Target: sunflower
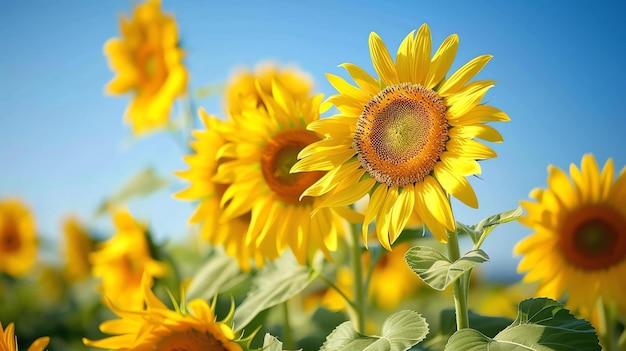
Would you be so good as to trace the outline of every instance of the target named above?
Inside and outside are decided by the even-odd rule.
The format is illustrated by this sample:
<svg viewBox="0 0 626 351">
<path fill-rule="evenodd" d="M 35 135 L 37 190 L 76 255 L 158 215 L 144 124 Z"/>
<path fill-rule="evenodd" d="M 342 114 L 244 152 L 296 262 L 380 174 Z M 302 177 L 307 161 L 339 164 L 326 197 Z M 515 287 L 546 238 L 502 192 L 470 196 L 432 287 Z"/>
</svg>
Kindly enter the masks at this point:
<svg viewBox="0 0 626 351">
<path fill-rule="evenodd" d="M 214 306 L 201 299 L 195 299 L 187 303 L 181 303 L 175 310 L 171 310 L 162 302 L 158 299 L 151 289 L 151 279 L 148 275 L 142 278 L 142 303 L 145 303 L 145 308 L 128 310 L 120 308 L 113 303 L 107 302 L 108 307 L 121 319 L 105 321 L 100 326 L 101 331 L 112 336 L 95 341 L 84 338 L 83 343 L 90 347 L 115 350 L 154 351 L 172 351 L 177 350 L 198 351 L 203 350 L 226 351 L 243 351 L 242 346 L 235 339 L 235 335 L 228 322 L 232 317 L 232 311 L 224 321 L 217 321 L 214 311 Z"/>
<path fill-rule="evenodd" d="M 307 99 L 311 94 L 313 85 L 312 80 L 308 75 L 294 67 L 284 67 L 280 68 L 270 62 L 264 62 L 252 71 L 246 68 L 240 69 L 230 78 L 225 90 L 226 106 L 227 112 L 231 115 L 241 114 L 243 108 L 249 107 L 254 108 L 265 105 L 260 93 L 261 92 L 267 95 L 272 95 L 272 82 L 275 80 L 288 89 L 291 95 L 295 99 Z"/>
<path fill-rule="evenodd" d="M 300 264 L 304 264 L 313 252 L 320 250 L 329 257 L 329 252 L 336 250 L 338 233 L 343 233 L 343 223 L 336 211 L 330 208 L 324 208 L 312 214 L 313 209 L 320 206 L 321 198 L 301 197 L 303 191 L 322 177 L 325 172 L 309 172 L 294 174 L 289 172 L 301 150 L 312 143 L 321 140 L 317 134 L 306 129 L 306 124 L 318 120 L 322 95 L 301 99 L 293 93 L 276 79 L 272 83 L 271 94 L 266 93 L 257 81 L 257 92 L 263 103 L 262 107 L 252 107 L 244 109 L 241 114 L 232 115 L 231 130 L 223 135 L 228 142 L 220 149 L 220 157 L 225 160 L 218 168 L 214 181 L 229 185 L 221 199 L 223 220 L 227 221 L 248 213 L 250 214 L 250 224 L 247 232 L 240 235 L 240 240 L 249 245 L 262 257 L 272 260 L 280 256 L 286 248 L 290 248 Z"/>
<path fill-rule="evenodd" d="M 69 281 L 82 281 L 90 275 L 91 267 L 89 260 L 89 255 L 93 250 L 95 244 L 80 222 L 75 218 L 69 217 L 63 222 L 64 248 L 63 256 L 66 257 L 65 268 L 65 272 L 66 276 Z"/>
<path fill-rule="evenodd" d="M 109 82 L 105 89 L 108 94 L 122 94 L 133 91 L 134 96 L 125 114 L 125 121 L 131 125 L 133 133 L 140 134 L 166 126 L 174 100 L 185 92 L 188 78 L 188 74 L 182 62 L 184 54 L 179 45 L 179 41 L 177 25 L 174 17 L 161 11 L 159 0 L 149 0 L 135 7 L 131 20 L 122 15 L 120 23 L 121 38 L 112 38 L 105 43 L 104 50 L 112 70 L 117 72 L 117 76 Z"/>
<path fill-rule="evenodd" d="M 35 263 L 37 252 L 37 242 L 34 221 L 28 208 L 20 201 L 16 199 L 5 199 L 0 202 L 0 272 L 5 272 L 14 277 L 21 277 L 27 274 L 31 269 Z"/>
<path fill-rule="evenodd" d="M 479 203 L 473 189 L 465 177 L 482 173 L 477 161 L 496 157 L 496 152 L 475 139 L 497 142 L 503 141 L 501 135 L 485 122 L 508 121 L 509 117 L 501 110 L 479 103 L 495 82 L 491 80 L 468 81 L 482 69 L 492 56 L 483 54 L 471 60 L 451 75 L 446 77 L 457 50 L 458 36 L 454 34 L 446 38 L 431 58 L 431 36 L 427 24 L 408 34 L 400 45 L 394 62 L 381 38 L 375 32 L 370 34 L 369 45 L 373 66 L 379 78 L 375 79 L 358 66 L 348 63 L 341 64 L 355 82 L 356 87 L 338 76 L 327 74 L 328 79 L 338 92 L 327 100 L 339 110 L 339 114 L 311 123 L 306 129 L 323 135 L 324 139 L 305 148 L 299 155 L 300 160 L 291 171 L 329 171 L 326 175 L 306 190 L 304 196 L 330 195 L 318 207 L 350 205 L 370 192 L 371 197 L 363 225 L 363 237 L 367 239 L 368 225 L 375 221 L 379 242 L 388 250 L 415 211 L 438 240 L 447 242 L 447 231 L 455 231 L 455 224 L 448 195 L 452 195 L 467 205 L 476 208 Z"/>
<path fill-rule="evenodd" d="M 0 320 L 0 351 L 17 351 L 17 343 L 16 338 L 14 334 L 14 324 L 10 322 L 6 329 L 3 329 L 2 323 Z M 50 337 L 40 337 L 31 344 L 27 350 L 28 351 L 43 351 L 47 346 L 50 340 Z"/>
<path fill-rule="evenodd" d="M 528 213 L 518 221 L 534 230 L 533 234 L 520 241 L 514 248 L 515 253 L 523 256 L 518 267 L 518 272 L 527 272 L 523 281 L 538 281 L 537 295 L 559 299 L 567 293 L 567 306 L 592 321 L 599 298 L 606 303 L 617 305 L 622 314 L 626 314 L 626 281 L 622 278 L 626 277 L 626 166 L 614 182 L 614 165 L 612 159 L 608 159 L 601 172 L 592 154 L 583 155 L 580 170 L 574 164 L 570 165 L 570 179 L 564 171 L 554 166 L 548 166 L 547 189 L 534 189 L 529 195 L 537 201 L 521 201 L 522 206 Z"/>
<path fill-rule="evenodd" d="M 189 167 L 188 170 L 176 172 L 177 176 L 190 182 L 190 186 L 174 195 L 176 199 L 198 201 L 198 206 L 189 220 L 190 223 L 202 223 L 201 232 L 202 237 L 213 245 L 223 245 L 227 253 L 238 260 L 240 267 L 247 272 L 251 267 L 250 261 L 252 257 L 258 261 L 262 261 L 261 257 L 256 257 L 255 253 L 245 241 L 245 233 L 247 232 L 251 216 L 247 213 L 224 222 L 220 221 L 222 210 L 220 204 L 223 195 L 229 184 L 215 183 L 212 178 L 216 173 L 219 164 L 217 155 L 219 150 L 226 142 L 222 134 L 228 132 L 229 124 L 209 115 L 202 108 L 198 113 L 205 126 L 205 130 L 199 130 L 192 132 L 196 140 L 190 143 L 194 153 L 183 158 Z"/>
<path fill-rule="evenodd" d="M 122 308 L 131 308 L 143 305 L 143 297 L 141 289 L 141 277 L 145 274 L 151 277 L 162 277 L 166 275 L 167 269 L 163 263 L 153 259 L 147 230 L 144 224 L 137 222 L 127 210 L 117 210 L 113 215 L 113 220 L 117 231 L 115 235 L 107 241 L 102 243 L 99 249 L 89 254 L 92 265 L 92 275 L 102 278 L 101 288 L 104 300 L 109 299 Z"/>
</svg>

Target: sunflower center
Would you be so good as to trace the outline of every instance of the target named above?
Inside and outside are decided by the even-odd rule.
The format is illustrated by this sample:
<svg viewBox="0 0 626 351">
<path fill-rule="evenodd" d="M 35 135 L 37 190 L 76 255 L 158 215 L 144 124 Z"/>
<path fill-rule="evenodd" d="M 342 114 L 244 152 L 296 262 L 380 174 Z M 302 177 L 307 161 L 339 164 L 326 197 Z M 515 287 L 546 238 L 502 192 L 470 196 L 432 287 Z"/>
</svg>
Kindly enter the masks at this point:
<svg viewBox="0 0 626 351">
<path fill-rule="evenodd" d="M 207 332 L 203 332 L 193 329 L 188 330 L 173 332 L 159 339 L 154 348 L 155 351 L 228 351 L 228 349 L 218 340 L 211 334 Z"/>
<path fill-rule="evenodd" d="M 269 187 L 281 200 L 291 203 L 300 203 L 299 198 L 302 193 L 311 185 L 321 178 L 324 172 L 317 171 L 313 172 L 291 173 L 289 171 L 296 162 L 298 153 L 305 147 L 310 144 L 320 140 L 315 133 L 302 128 L 287 130 L 280 132 L 272 137 L 268 142 L 261 156 L 261 167 L 264 178 Z M 311 201 L 304 198 L 303 201 Z"/>
<path fill-rule="evenodd" d="M 563 254 L 570 264 L 584 270 L 600 270 L 607 269 L 623 261 L 626 257 L 626 217 L 615 209 L 602 205 L 596 204 L 582 207 L 573 211 L 564 220 L 561 228 L 559 243 Z"/>
<path fill-rule="evenodd" d="M 15 221 L 10 220 L 5 222 L 3 228 L 0 228 L 0 252 L 9 253 L 18 251 L 21 245 L 21 240 L 18 229 L 17 224 Z"/>
<path fill-rule="evenodd" d="M 445 101 L 435 92 L 420 85 L 408 83 L 402 83 L 385 88 L 369 101 L 358 120 L 354 140 L 354 146 L 359 160 L 366 171 L 380 183 L 384 183 L 391 187 L 420 182 L 432 171 L 445 147 L 448 137 L 448 126 Z"/>
<path fill-rule="evenodd" d="M 137 53 L 137 62 L 139 78 L 141 85 L 141 92 L 151 95 L 157 92 L 166 80 L 167 72 L 162 52 L 151 45 L 145 44 L 147 45 L 142 46 Z"/>
</svg>

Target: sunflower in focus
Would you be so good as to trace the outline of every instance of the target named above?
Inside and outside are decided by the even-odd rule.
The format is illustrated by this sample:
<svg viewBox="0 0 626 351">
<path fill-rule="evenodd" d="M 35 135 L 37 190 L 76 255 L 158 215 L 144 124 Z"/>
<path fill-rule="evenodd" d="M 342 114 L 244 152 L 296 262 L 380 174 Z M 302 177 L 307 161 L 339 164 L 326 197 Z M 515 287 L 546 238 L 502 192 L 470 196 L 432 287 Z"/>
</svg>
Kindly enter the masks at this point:
<svg viewBox="0 0 626 351">
<path fill-rule="evenodd" d="M 323 140 L 314 143 L 302 150 L 292 172 L 311 171 L 328 171 L 327 175 L 321 178 L 304 192 L 304 196 L 327 195 L 327 200 L 320 203 L 319 207 L 346 206 L 371 193 L 370 201 L 363 225 L 363 238 L 367 239 L 369 224 L 375 221 L 378 238 L 382 246 L 389 250 L 414 212 L 418 215 L 438 240 L 447 242 L 447 231 L 455 231 L 455 223 L 448 196 L 451 195 L 467 205 L 476 208 L 478 200 L 466 176 L 481 174 L 480 160 L 496 157 L 496 153 L 476 139 L 499 143 L 503 139 L 498 131 L 485 123 L 499 121 L 508 121 L 509 117 L 499 109 L 480 103 L 487 92 L 494 84 L 493 80 L 470 81 L 491 59 L 492 55 L 481 55 L 471 60 L 447 77 L 458 47 L 458 35 L 449 35 L 431 57 L 431 37 L 429 28 L 425 23 L 419 29 L 408 34 L 401 43 L 394 62 L 381 38 L 375 32 L 370 34 L 369 45 L 372 62 L 378 78 L 373 77 L 358 66 L 348 63 L 341 64 L 357 85 L 352 85 L 339 76 L 327 74 L 328 79 L 338 92 L 327 100 L 339 110 L 339 114 L 310 123 L 307 128 L 324 136 Z"/>
<path fill-rule="evenodd" d="M 0 202 L 0 272 L 4 272 L 16 278 L 25 276 L 31 269 L 35 263 L 37 252 L 37 241 L 34 220 L 28 208 L 20 201 L 16 199 L 5 199 Z"/>
<path fill-rule="evenodd" d="M 90 254 L 93 276 L 102 278 L 101 287 L 102 295 L 105 300 L 110 300 L 121 308 L 136 308 L 143 305 L 143 296 L 141 288 L 141 281 L 144 274 L 150 277 L 164 277 L 167 272 L 167 266 L 153 258 L 149 241 L 149 234 L 145 225 L 137 222 L 127 210 L 117 210 L 113 215 L 113 221 L 117 231 L 113 237 L 102 243 L 98 249 Z"/>
<path fill-rule="evenodd" d="M 248 213 L 250 214 L 250 224 L 247 231 L 239 236 L 239 240 L 248 245 L 262 257 L 271 260 L 280 256 L 289 247 L 300 264 L 304 264 L 311 255 L 320 250 L 328 256 L 336 249 L 338 234 L 343 233 L 343 221 L 334 209 L 324 208 L 312 214 L 313 209 L 320 207 L 321 198 L 301 197 L 303 191 L 324 176 L 324 172 L 319 171 L 294 174 L 290 173 L 299 152 L 309 145 L 320 140 L 320 135 L 306 129 L 307 124 L 318 119 L 322 95 L 302 99 L 292 93 L 290 88 L 273 79 L 270 95 L 264 91 L 258 82 L 256 91 L 264 105 L 244 109 L 240 114 L 232 115 L 231 131 L 223 134 L 227 142 L 218 152 L 223 159 L 214 178 L 216 182 L 229 185 L 220 200 L 224 209 L 221 220 L 227 221 Z"/>
<path fill-rule="evenodd" d="M 200 117 L 205 126 L 205 130 L 198 130 L 193 132 L 195 139 L 190 144 L 195 153 L 188 155 L 184 159 L 190 169 L 184 171 L 176 172 L 176 175 L 190 183 L 189 187 L 175 194 L 176 199 L 198 201 L 198 206 L 189 220 L 190 223 L 202 223 L 201 232 L 202 237 L 213 245 L 223 245 L 227 254 L 237 259 L 241 268 L 247 272 L 251 267 L 251 257 L 262 261 L 262 257 L 255 257 L 255 252 L 244 240 L 250 221 L 250 214 L 247 213 L 227 221 L 220 221 L 222 209 L 220 205 L 222 197 L 229 185 L 214 182 L 212 178 L 216 174 L 218 165 L 225 159 L 218 160 L 218 152 L 226 142 L 222 134 L 229 131 L 229 124 L 220 120 L 214 116 L 210 116 L 203 110 L 199 110 Z"/>
<path fill-rule="evenodd" d="M 553 166 L 548 167 L 547 189 L 535 189 L 529 194 L 535 201 L 522 201 L 521 204 L 528 213 L 518 221 L 534 230 L 533 234 L 520 241 L 514 248 L 515 253 L 523 256 L 518 267 L 518 272 L 526 272 L 524 282 L 538 281 L 537 295 L 558 299 L 567 294 L 567 307 L 593 322 L 598 300 L 615 305 L 622 315 L 626 314 L 626 282 L 624 278 L 626 274 L 626 166 L 614 182 L 614 162 L 609 158 L 601 171 L 593 155 L 587 154 L 582 157 L 580 170 L 575 164 L 570 164 L 570 177 L 562 170 Z"/>
<path fill-rule="evenodd" d="M 244 108 L 256 108 L 264 105 L 263 99 L 261 93 L 268 95 L 272 95 L 272 85 L 274 80 L 278 81 L 282 86 L 287 87 L 292 97 L 297 100 L 306 99 L 311 95 L 313 85 L 312 79 L 303 72 L 293 67 L 287 67 L 279 68 L 274 64 L 269 62 L 265 62 L 252 71 L 246 68 L 238 70 L 229 81 L 225 89 L 226 106 L 227 112 L 231 115 L 236 115 L 241 113 Z"/>
<path fill-rule="evenodd" d="M 112 336 L 99 340 L 89 340 L 84 338 L 83 342 L 86 346 L 105 349 L 118 350 L 153 351 L 173 351 L 177 350 L 196 351 L 243 351 L 242 346 L 238 343 L 246 340 L 235 340 L 235 334 L 229 325 L 233 310 L 224 321 L 217 321 L 214 311 L 214 306 L 201 299 L 195 299 L 187 303 L 181 303 L 175 310 L 171 310 L 162 302 L 158 299 L 151 289 L 151 280 L 149 276 L 145 276 L 141 283 L 142 297 L 142 305 L 145 301 L 145 308 L 127 310 L 119 307 L 112 303 L 107 303 L 108 307 L 121 319 L 105 321 L 100 326 L 101 331 Z"/>
<path fill-rule="evenodd" d="M 1 320 L 0 323 L 0 351 L 17 351 L 17 341 L 14 332 L 14 323 L 9 323 L 5 330 L 3 328 Z M 50 340 L 50 337 L 40 337 L 31 344 L 27 350 L 28 351 L 43 351 L 47 346 Z"/>
<path fill-rule="evenodd" d="M 93 250 L 95 244 L 81 223 L 76 218 L 70 217 L 63 222 L 64 246 L 63 256 L 66 257 L 65 269 L 64 269 L 66 276 L 69 281 L 79 281 L 83 280 L 89 276 L 91 271 L 91 265 L 89 261 L 89 255 Z"/>
<path fill-rule="evenodd" d="M 124 16 L 120 17 L 120 30 L 123 37 L 109 39 L 104 46 L 104 51 L 108 58 L 111 67 L 117 74 L 108 84 L 105 89 L 107 93 L 116 95 L 132 92 L 134 96 L 125 113 L 125 121 L 130 124 L 134 134 L 139 135 L 165 126 L 168 122 L 174 100 L 185 92 L 188 78 L 188 73 L 182 62 L 184 53 L 180 47 L 177 25 L 174 17 L 161 11 L 160 0 L 149 0 L 136 6 L 131 19 Z"/>
</svg>

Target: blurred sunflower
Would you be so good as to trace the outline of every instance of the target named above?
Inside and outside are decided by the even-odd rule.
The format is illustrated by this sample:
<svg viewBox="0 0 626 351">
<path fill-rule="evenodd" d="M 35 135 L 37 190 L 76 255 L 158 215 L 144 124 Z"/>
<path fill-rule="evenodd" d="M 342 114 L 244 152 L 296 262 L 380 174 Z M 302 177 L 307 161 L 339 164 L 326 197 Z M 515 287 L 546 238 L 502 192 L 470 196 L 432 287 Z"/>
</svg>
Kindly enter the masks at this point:
<svg viewBox="0 0 626 351">
<path fill-rule="evenodd" d="M 14 323 L 9 323 L 5 330 L 3 328 L 1 320 L 0 323 L 0 351 L 17 351 L 17 340 L 14 334 Z M 43 351 L 47 346 L 50 340 L 50 337 L 40 337 L 31 344 L 27 350 L 28 351 Z"/>
<path fill-rule="evenodd" d="M 124 16 L 120 17 L 120 30 L 123 37 L 109 39 L 104 46 L 104 52 L 108 56 L 110 66 L 118 75 L 107 84 L 105 91 L 115 95 L 133 92 L 134 96 L 125 114 L 125 121 L 131 125 L 133 133 L 140 134 L 165 126 L 168 122 L 174 100 L 185 92 L 188 78 L 188 73 L 182 62 L 184 52 L 179 46 L 179 41 L 177 25 L 174 17 L 161 11 L 160 0 L 149 0 L 135 7 L 131 20 Z"/>
<path fill-rule="evenodd" d="M 362 236 L 367 239 L 368 225 L 375 221 L 379 242 L 389 251 L 414 211 L 419 216 L 438 240 L 447 242 L 447 231 L 456 230 L 448 193 L 475 209 L 479 204 L 471 186 L 465 177 L 482 173 L 477 161 L 496 157 L 496 153 L 475 138 L 493 142 L 502 142 L 500 132 L 484 123 L 510 120 L 505 113 L 493 107 L 480 103 L 485 94 L 494 84 L 494 80 L 480 80 L 468 83 L 486 64 L 492 56 L 484 54 L 473 59 L 446 78 L 458 47 L 458 36 L 454 34 L 445 39 L 431 59 L 431 37 L 429 27 L 424 23 L 417 32 L 413 31 L 401 42 L 394 64 L 384 43 L 376 33 L 370 33 L 369 44 L 373 66 L 379 78 L 375 79 L 358 66 L 347 63 L 342 64 L 355 82 L 356 86 L 335 75 L 327 74 L 327 78 L 339 93 L 327 99 L 339 110 L 339 114 L 313 122 L 306 128 L 324 136 L 323 140 L 314 143 L 302 150 L 292 172 L 311 171 L 329 171 L 328 176 L 322 178 L 304 192 L 303 196 L 330 195 L 318 207 L 349 205 L 371 192 L 370 204 L 366 210 Z"/>
<path fill-rule="evenodd" d="M 275 80 L 288 89 L 292 97 L 297 100 L 302 99 L 306 99 L 311 95 L 313 83 L 311 78 L 307 76 L 304 72 L 292 67 L 288 67 L 280 68 L 269 62 L 265 62 L 258 66 L 255 70 L 243 69 L 238 70 L 229 81 L 226 86 L 225 93 L 227 112 L 231 115 L 236 115 L 241 113 L 243 109 L 260 107 L 265 105 L 259 91 L 267 95 L 272 95 L 272 82 Z"/>
<path fill-rule="evenodd" d="M 101 331 L 112 336 L 95 341 L 84 338 L 83 343 L 90 347 L 115 350 L 156 351 L 172 351 L 176 350 L 197 351 L 211 350 L 220 351 L 242 351 L 243 347 L 238 343 L 247 344 L 246 340 L 235 340 L 235 334 L 229 325 L 233 311 L 222 321 L 217 321 L 214 312 L 214 306 L 201 299 L 195 299 L 187 303 L 182 303 L 171 310 L 157 298 L 151 289 L 151 279 L 148 275 L 142 281 L 142 303 L 145 302 L 145 308 L 127 310 L 120 308 L 113 303 L 107 303 L 108 307 L 121 319 L 105 321 L 100 326 Z"/>
<path fill-rule="evenodd" d="M 34 220 L 28 208 L 20 201 L 16 199 L 5 199 L 0 202 L 0 272 L 5 272 L 10 275 L 17 278 L 25 276 L 31 269 L 35 262 L 37 254 L 37 241 Z"/>
<path fill-rule="evenodd" d="M 190 169 L 184 171 L 176 172 L 177 176 L 190 182 L 189 187 L 175 194 L 175 199 L 199 201 L 195 211 L 188 221 L 192 223 L 202 223 L 201 233 L 203 238 L 214 245 L 223 245 L 227 253 L 238 260 L 240 267 L 246 271 L 251 270 L 250 259 L 255 257 L 255 252 L 244 240 L 250 221 L 250 215 L 247 213 L 227 221 L 220 221 L 222 209 L 220 203 L 228 184 L 218 184 L 211 179 L 216 173 L 218 165 L 224 160 L 218 161 L 218 151 L 226 142 L 222 134 L 228 131 L 229 124 L 218 119 L 214 116 L 210 116 L 203 110 L 199 110 L 200 117 L 205 126 L 205 130 L 198 130 L 193 132 L 195 139 L 190 144 L 195 153 L 187 156 L 184 159 Z M 255 258 L 260 261 L 260 257 Z"/>
<path fill-rule="evenodd" d="M 303 191 L 324 176 L 324 172 L 306 172 L 292 175 L 289 170 L 296 161 L 298 153 L 308 145 L 321 139 L 317 134 L 306 129 L 307 124 L 318 119 L 322 95 L 302 99 L 292 94 L 289 88 L 274 79 L 270 95 L 257 86 L 257 93 L 263 102 L 263 108 L 251 108 L 243 110 L 241 114 L 232 115 L 231 131 L 223 134 L 227 142 L 219 151 L 219 156 L 225 160 L 219 167 L 214 181 L 229 185 L 222 197 L 221 204 L 224 208 L 222 215 L 225 221 L 250 213 L 250 224 L 246 233 L 242 233 L 239 237 L 246 245 L 251 245 L 259 255 L 270 260 L 277 258 L 287 248 L 291 249 L 300 264 L 304 264 L 309 256 L 321 249 L 329 258 L 329 252 L 336 250 L 338 233 L 343 233 L 343 222 L 334 209 L 324 208 L 312 214 L 313 209 L 319 206 L 323 198 L 301 197 Z"/>
<path fill-rule="evenodd" d="M 574 164 L 570 165 L 571 181 L 563 170 L 553 166 L 548 167 L 547 189 L 534 189 L 529 195 L 537 201 L 521 201 L 522 206 L 528 213 L 518 221 L 534 230 L 533 234 L 520 241 L 514 248 L 515 253 L 523 256 L 518 267 L 518 272 L 527 272 L 523 281 L 538 281 L 537 295 L 558 299 L 567 294 L 567 306 L 592 322 L 599 298 L 607 304 L 616 304 L 622 315 L 626 314 L 626 281 L 622 278 L 626 277 L 626 166 L 614 182 L 614 165 L 612 159 L 608 159 L 601 172 L 593 155 L 587 154 L 582 158 L 580 171 Z"/>
<path fill-rule="evenodd" d="M 94 242 L 80 222 L 75 217 L 69 217 L 63 222 L 64 246 L 64 250 L 63 255 L 66 259 L 64 271 L 67 279 L 74 282 L 83 280 L 90 276 L 91 266 L 89 259 L 89 254 L 94 250 Z"/>
<path fill-rule="evenodd" d="M 102 278 L 101 287 L 102 294 L 105 301 L 109 299 L 120 308 L 137 308 L 143 305 L 143 296 L 141 288 L 141 281 L 144 274 L 150 277 L 164 277 L 168 271 L 164 263 L 154 260 L 149 241 L 149 234 L 145 225 L 136 221 L 127 210 L 118 210 L 113 215 L 113 221 L 117 231 L 113 237 L 100 244 L 99 248 L 90 254 L 93 276 Z"/>
</svg>

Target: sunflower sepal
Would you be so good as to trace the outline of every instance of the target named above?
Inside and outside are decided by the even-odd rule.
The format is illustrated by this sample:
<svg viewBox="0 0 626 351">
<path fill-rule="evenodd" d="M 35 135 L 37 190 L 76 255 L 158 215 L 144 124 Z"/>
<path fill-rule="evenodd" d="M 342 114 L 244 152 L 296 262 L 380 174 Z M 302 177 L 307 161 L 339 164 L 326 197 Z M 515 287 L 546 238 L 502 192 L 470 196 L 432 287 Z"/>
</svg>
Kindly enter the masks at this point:
<svg viewBox="0 0 626 351">
<path fill-rule="evenodd" d="M 479 249 L 469 251 L 457 260 L 453 262 L 432 247 L 426 246 L 415 246 L 408 250 L 405 255 L 405 260 L 410 269 L 419 276 L 419 278 L 432 288 L 440 291 L 445 289 L 466 273 L 469 272 L 477 265 L 488 261 L 489 257 L 485 252 Z"/>
<path fill-rule="evenodd" d="M 533 298 L 522 301 L 519 305 L 517 318 L 511 324 L 491 338 L 477 330 L 468 328 L 456 332 L 450 337 L 443 351 L 476 351 L 488 349 L 508 349 L 514 345 L 527 350 L 546 351 L 569 349 L 590 351 L 601 350 L 595 330 L 589 322 L 575 317 L 557 301 L 547 298 Z"/>
<path fill-rule="evenodd" d="M 425 339 L 429 332 L 429 326 L 425 319 L 419 313 L 409 310 L 403 310 L 395 313 L 386 318 L 382 326 L 381 335 L 366 335 L 356 331 L 352 322 L 348 321 L 341 324 L 328 335 L 320 351 L 340 350 L 345 351 L 377 350 L 384 351 L 403 351 L 408 349 Z"/>
</svg>

